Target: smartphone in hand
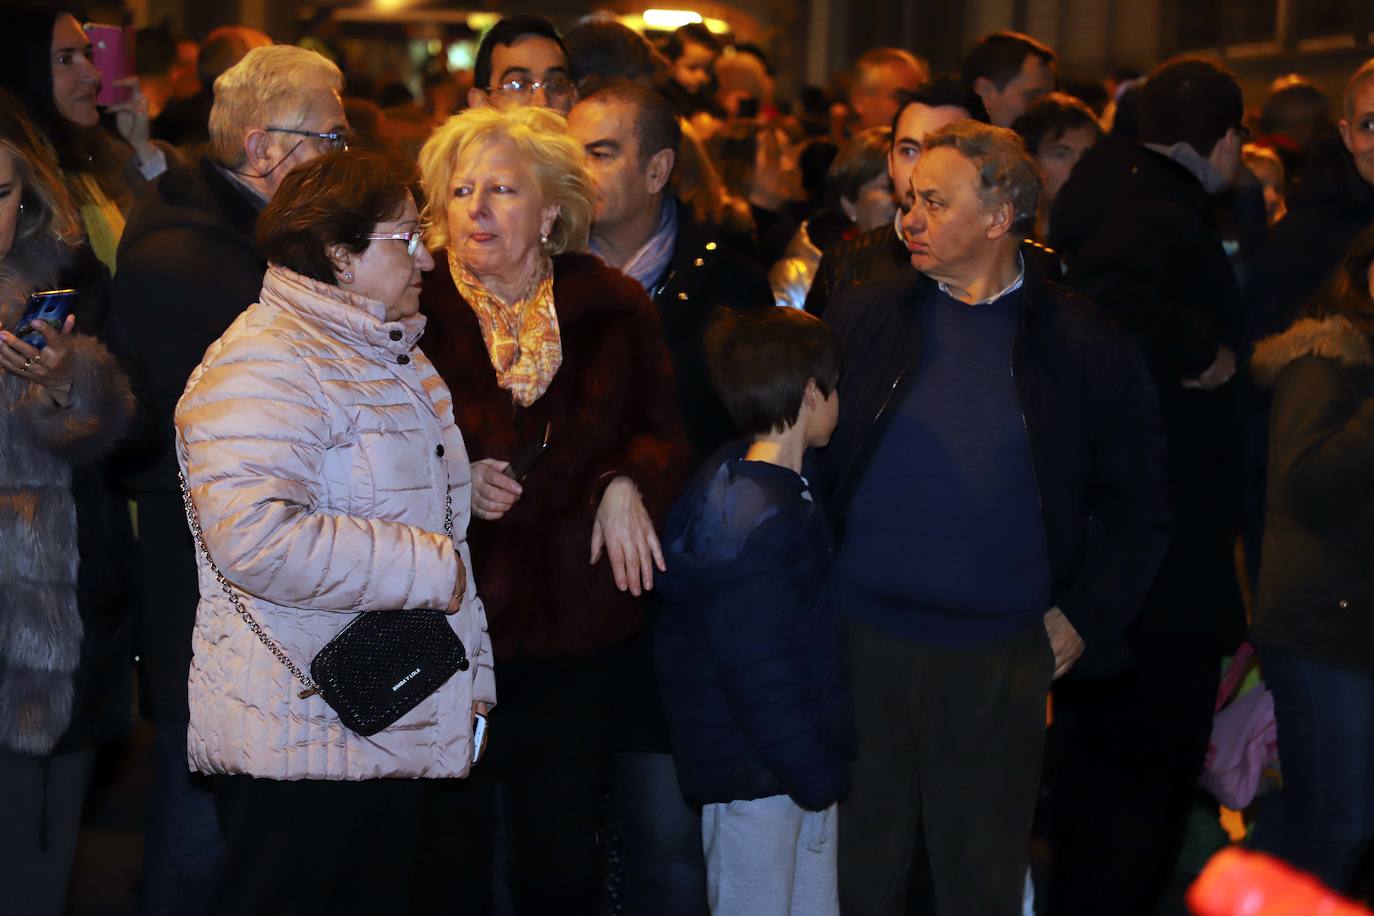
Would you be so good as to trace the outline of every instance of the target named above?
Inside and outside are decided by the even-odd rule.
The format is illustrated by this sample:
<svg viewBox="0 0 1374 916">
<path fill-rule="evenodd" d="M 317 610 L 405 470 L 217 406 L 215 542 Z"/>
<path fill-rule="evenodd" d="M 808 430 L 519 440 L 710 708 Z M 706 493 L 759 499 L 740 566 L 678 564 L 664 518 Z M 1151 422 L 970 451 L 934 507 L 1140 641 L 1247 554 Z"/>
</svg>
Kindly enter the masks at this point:
<svg viewBox="0 0 1374 916">
<path fill-rule="evenodd" d="M 10 331 L 22 341 L 39 350 L 45 349 L 46 340 L 39 330 L 32 327 L 33 321 L 45 321 L 56 330 L 60 331 L 79 294 L 75 288 L 35 292 L 30 296 L 22 315 Z"/>
<path fill-rule="evenodd" d="M 485 747 L 487 717 L 477 712 L 474 716 L 474 724 L 472 740 L 472 757 L 471 761 L 474 765 L 480 760 Z"/>
<path fill-rule="evenodd" d="M 115 85 L 120 81 L 136 75 L 134 52 L 134 29 L 104 24 L 86 23 L 84 28 L 92 48 L 92 63 L 101 73 L 101 87 L 96 98 L 96 104 L 101 107 L 126 103 L 132 95 L 130 87 Z"/>
</svg>

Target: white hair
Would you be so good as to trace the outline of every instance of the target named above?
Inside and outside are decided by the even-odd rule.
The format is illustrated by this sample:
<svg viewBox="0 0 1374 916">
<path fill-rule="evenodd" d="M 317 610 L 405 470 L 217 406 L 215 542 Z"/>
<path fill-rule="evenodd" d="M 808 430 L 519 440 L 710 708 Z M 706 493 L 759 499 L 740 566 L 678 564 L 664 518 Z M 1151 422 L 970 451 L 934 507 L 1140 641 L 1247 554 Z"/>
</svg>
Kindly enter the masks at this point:
<svg viewBox="0 0 1374 916">
<path fill-rule="evenodd" d="M 240 168 L 246 161 L 244 138 L 250 130 L 276 126 L 295 128 L 301 125 L 307 97 L 319 90 L 342 92 L 343 75 L 336 65 L 318 53 L 290 45 L 256 47 L 214 81 L 214 105 L 209 120 L 210 156 L 226 168 Z"/>
</svg>

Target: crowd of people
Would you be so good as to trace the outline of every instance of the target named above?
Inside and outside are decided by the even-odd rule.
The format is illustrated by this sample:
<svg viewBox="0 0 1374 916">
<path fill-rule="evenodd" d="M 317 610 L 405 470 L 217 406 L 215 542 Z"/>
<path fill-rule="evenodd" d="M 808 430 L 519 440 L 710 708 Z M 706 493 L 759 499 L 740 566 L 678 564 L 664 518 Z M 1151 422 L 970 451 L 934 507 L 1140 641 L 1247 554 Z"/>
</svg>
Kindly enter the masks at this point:
<svg viewBox="0 0 1374 916">
<path fill-rule="evenodd" d="M 1276 81 L 1255 120 L 1233 75 L 1215 61 L 1185 56 L 1096 85 L 1061 80 L 1052 48 L 1013 31 L 982 36 L 951 75 L 896 47 L 867 51 L 835 92 L 779 100 L 765 51 L 687 24 L 658 45 L 615 21 L 593 18 L 563 34 L 539 15 L 505 17 L 483 36 L 468 84 L 436 72 L 421 102 L 394 85 L 363 98 L 337 47 L 284 45 L 242 26 L 214 30 L 191 56 L 153 35 L 124 103 L 96 105 L 102 79 L 80 20 L 62 9 L 6 4 L 0 49 L 0 529 L 8 533 L 0 622 L 0 856 L 15 913 L 61 913 L 97 749 L 127 732 L 133 707 L 152 724 L 153 783 L 140 886 L 141 913 L 1150 914 L 1168 911 L 1209 748 L 1223 659 L 1252 639 L 1273 707 L 1283 788 L 1257 806 L 1252 842 L 1343 891 L 1374 887 L 1374 624 L 1366 620 L 1374 539 L 1374 60 L 1356 69 L 1336 106 L 1301 76 Z M 59 319 L 25 324 L 32 293 L 72 289 Z"/>
</svg>

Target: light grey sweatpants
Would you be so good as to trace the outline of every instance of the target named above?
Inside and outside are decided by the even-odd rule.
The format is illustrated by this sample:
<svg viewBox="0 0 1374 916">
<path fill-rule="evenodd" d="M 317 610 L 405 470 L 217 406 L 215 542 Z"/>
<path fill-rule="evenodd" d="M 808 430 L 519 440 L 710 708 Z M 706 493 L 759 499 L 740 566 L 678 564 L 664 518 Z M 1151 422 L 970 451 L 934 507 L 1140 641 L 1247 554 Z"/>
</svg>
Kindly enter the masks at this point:
<svg viewBox="0 0 1374 916">
<path fill-rule="evenodd" d="M 784 794 L 755 800 L 705 805 L 702 814 L 702 833 L 707 872 L 708 901 L 713 916 L 838 916 L 839 911 L 836 856 L 838 809 L 836 804 L 818 812 L 804 810 Z"/>
</svg>

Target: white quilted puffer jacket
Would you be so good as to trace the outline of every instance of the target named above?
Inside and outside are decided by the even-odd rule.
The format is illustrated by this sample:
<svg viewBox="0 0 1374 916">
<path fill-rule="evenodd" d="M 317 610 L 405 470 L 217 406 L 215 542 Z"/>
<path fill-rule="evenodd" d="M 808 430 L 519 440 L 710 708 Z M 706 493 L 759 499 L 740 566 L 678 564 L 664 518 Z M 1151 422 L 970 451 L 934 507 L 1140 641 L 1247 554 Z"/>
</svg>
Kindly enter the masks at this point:
<svg viewBox="0 0 1374 916">
<path fill-rule="evenodd" d="M 236 773 L 281 780 L 464 776 L 469 769 L 473 701 L 495 702 L 495 685 L 485 612 L 477 593 L 466 541 L 471 491 L 469 458 L 454 420 L 450 392 L 416 344 L 425 326 L 422 316 L 386 323 L 382 304 L 273 265 L 266 274 L 261 295 L 205 353 L 176 409 L 177 450 L 212 558 L 260 624 L 303 671 L 321 648 L 360 613 L 400 608 L 447 608 L 456 583 L 455 546 L 469 572 L 461 611 L 447 618 L 467 649 L 471 664 L 388 729 L 366 738 L 349 731 L 319 696 L 299 699 L 300 685 L 239 617 L 201 556 L 189 696 L 188 752 L 191 769 L 205 773 Z M 443 534 L 446 489 L 453 496 L 453 542 Z"/>
</svg>

